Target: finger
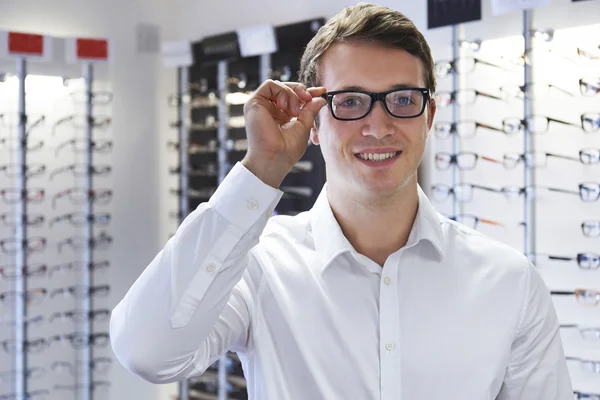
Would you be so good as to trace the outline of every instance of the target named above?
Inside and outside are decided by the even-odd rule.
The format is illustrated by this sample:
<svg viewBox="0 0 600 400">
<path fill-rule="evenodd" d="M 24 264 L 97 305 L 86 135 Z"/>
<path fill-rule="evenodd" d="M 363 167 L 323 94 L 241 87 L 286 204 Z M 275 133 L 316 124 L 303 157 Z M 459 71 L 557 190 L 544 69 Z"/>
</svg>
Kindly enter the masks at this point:
<svg viewBox="0 0 600 400">
<path fill-rule="evenodd" d="M 319 112 L 321 108 L 327 104 L 327 102 L 324 98 L 320 97 L 315 97 L 303 107 L 298 117 L 297 116 L 297 121 L 301 123 L 308 132 L 313 126 L 315 119 Z"/>
<path fill-rule="evenodd" d="M 293 85 L 289 85 L 291 87 L 298 96 L 302 103 L 305 103 L 311 100 L 313 96 L 309 93 L 305 85 L 301 84 L 297 84 Z M 286 85 L 288 85 L 289 84 L 287 82 Z"/>
<path fill-rule="evenodd" d="M 298 114 L 300 106 L 300 101 L 297 95 L 291 87 L 277 81 L 268 80 L 259 87 L 255 93 L 255 95 L 273 102 L 281 109 L 285 110 L 290 115 L 296 116 Z"/>
<path fill-rule="evenodd" d="M 322 87 L 312 87 L 307 89 L 308 93 L 313 97 L 319 97 L 326 93 L 326 88 Z"/>
<path fill-rule="evenodd" d="M 282 125 L 289 122 L 290 121 L 292 117 L 284 111 L 277 107 L 274 103 L 270 102 L 268 107 L 271 115 L 278 124 Z"/>
</svg>

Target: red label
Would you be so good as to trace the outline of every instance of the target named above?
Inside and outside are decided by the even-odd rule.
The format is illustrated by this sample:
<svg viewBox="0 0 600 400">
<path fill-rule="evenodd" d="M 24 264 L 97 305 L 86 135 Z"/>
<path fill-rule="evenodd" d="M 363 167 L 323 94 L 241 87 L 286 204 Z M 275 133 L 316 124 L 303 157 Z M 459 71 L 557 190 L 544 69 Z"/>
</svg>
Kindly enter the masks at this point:
<svg viewBox="0 0 600 400">
<path fill-rule="evenodd" d="M 76 44 L 76 54 L 77 58 L 92 59 L 100 59 L 104 60 L 108 59 L 108 40 L 90 39 L 77 39 Z"/>
<path fill-rule="evenodd" d="M 9 53 L 25 54 L 38 55 L 43 55 L 44 47 L 44 39 L 43 35 L 28 34 L 20 33 L 8 32 L 8 49 Z"/>
</svg>

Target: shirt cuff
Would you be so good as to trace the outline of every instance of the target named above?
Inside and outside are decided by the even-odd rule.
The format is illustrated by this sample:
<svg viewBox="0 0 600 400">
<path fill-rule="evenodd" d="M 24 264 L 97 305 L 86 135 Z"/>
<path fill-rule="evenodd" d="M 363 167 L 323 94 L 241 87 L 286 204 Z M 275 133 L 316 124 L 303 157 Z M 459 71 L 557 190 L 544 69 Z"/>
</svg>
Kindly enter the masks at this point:
<svg viewBox="0 0 600 400">
<path fill-rule="evenodd" d="M 262 181 L 239 162 L 237 162 L 223 180 L 209 200 L 209 205 L 217 212 L 235 226 L 246 232 L 261 218 L 268 219 L 271 215 L 275 207 L 283 195 L 283 191 L 272 187 Z"/>
</svg>

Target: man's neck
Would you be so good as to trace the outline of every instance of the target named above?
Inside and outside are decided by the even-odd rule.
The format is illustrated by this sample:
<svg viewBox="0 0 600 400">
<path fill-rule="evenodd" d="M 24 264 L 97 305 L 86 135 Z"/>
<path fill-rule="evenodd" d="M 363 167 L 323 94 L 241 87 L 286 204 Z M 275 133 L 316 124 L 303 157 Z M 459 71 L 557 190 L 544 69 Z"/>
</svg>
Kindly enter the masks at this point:
<svg viewBox="0 0 600 400">
<path fill-rule="evenodd" d="M 344 191 L 331 188 L 327 194 L 332 211 L 345 236 L 357 252 L 364 255 L 382 266 L 390 255 L 406 245 L 418 210 L 418 190 L 416 181 L 407 183 L 393 198 L 377 201 L 366 199 L 356 199 L 346 195 Z"/>
</svg>

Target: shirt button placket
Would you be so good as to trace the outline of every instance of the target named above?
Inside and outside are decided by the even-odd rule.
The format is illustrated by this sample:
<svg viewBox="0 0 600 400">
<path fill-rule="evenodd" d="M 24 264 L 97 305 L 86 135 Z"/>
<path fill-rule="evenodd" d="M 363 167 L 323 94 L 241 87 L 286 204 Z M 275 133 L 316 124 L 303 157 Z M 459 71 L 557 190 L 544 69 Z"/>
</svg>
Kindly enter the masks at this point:
<svg viewBox="0 0 600 400">
<path fill-rule="evenodd" d="M 396 366 L 400 355 L 397 348 L 399 341 L 399 315 L 398 298 L 399 294 L 395 279 L 391 278 L 397 276 L 398 262 L 396 256 L 388 259 L 382 271 L 380 287 L 380 358 L 381 384 L 381 400 L 397 400 L 400 393 L 399 371 Z"/>
</svg>

